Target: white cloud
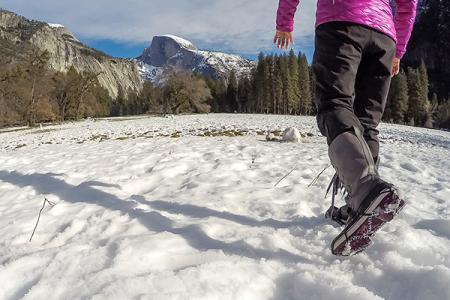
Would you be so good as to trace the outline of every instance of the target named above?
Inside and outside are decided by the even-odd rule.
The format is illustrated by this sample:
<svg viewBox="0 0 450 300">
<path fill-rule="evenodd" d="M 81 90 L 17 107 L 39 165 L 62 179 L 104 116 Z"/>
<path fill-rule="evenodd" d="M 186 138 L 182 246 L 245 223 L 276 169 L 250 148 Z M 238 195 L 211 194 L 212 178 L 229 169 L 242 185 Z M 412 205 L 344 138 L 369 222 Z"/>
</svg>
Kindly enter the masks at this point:
<svg viewBox="0 0 450 300">
<path fill-rule="evenodd" d="M 274 48 L 271 43 L 274 34 L 277 0 L 258 0 L 254 1 L 244 0 L 131 0 L 127 1 L 107 0 L 0 0 L 0 6 L 18 13 L 30 18 L 56 23 L 64 24 L 76 34 L 85 38 L 93 38 L 110 39 L 122 42 L 138 43 L 149 42 L 154 35 L 171 33 L 196 42 L 202 47 L 214 47 L 219 44 L 222 48 L 230 51 L 250 54 Z M 295 33 L 297 44 L 311 43 L 314 29 L 315 9 L 316 1 L 310 0 L 302 0 L 296 18 L 296 29 Z"/>
</svg>

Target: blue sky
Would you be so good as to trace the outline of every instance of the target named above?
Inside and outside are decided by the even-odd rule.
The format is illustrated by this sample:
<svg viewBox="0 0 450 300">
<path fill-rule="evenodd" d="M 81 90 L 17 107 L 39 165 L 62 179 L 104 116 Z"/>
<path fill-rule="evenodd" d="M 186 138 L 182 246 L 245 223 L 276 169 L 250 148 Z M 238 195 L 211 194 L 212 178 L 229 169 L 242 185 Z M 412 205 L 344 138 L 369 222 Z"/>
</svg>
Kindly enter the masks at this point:
<svg viewBox="0 0 450 300">
<path fill-rule="evenodd" d="M 255 1 L 241 0 L 130 0 L 126 1 L 110 0 L 0 0 L 0 7 L 20 14 L 28 18 L 62 24 L 69 28 L 80 40 L 92 47 L 117 57 L 136 57 L 149 45 L 154 35 L 173 34 L 189 40 L 202 49 L 220 51 L 239 54 L 254 59 L 261 50 L 267 53 L 279 51 L 272 43 L 275 27 L 275 19 L 278 0 L 259 0 Z M 296 18 L 294 50 L 305 52 L 310 59 L 312 55 L 316 0 L 302 0 Z"/>
</svg>

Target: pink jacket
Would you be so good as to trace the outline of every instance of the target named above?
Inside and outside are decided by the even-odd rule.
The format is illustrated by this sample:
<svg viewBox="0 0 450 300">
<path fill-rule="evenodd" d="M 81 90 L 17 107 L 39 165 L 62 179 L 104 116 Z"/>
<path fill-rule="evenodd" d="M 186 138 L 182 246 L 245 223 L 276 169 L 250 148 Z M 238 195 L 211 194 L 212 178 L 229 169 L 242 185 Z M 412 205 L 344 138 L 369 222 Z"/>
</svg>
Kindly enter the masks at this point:
<svg viewBox="0 0 450 300">
<path fill-rule="evenodd" d="M 395 0 L 396 5 L 395 10 L 396 12 L 394 17 L 393 12 L 388 0 L 318 0 L 316 20 L 316 26 L 333 21 L 346 21 L 369 26 L 388 35 L 396 41 L 397 45 L 396 57 L 401 59 L 406 51 L 406 46 L 410 38 L 416 15 L 416 9 L 418 0 Z M 277 30 L 289 32 L 293 32 L 294 19 L 294 15 L 298 6 L 299 0 L 279 0 L 279 6 L 277 16 Z"/>
</svg>

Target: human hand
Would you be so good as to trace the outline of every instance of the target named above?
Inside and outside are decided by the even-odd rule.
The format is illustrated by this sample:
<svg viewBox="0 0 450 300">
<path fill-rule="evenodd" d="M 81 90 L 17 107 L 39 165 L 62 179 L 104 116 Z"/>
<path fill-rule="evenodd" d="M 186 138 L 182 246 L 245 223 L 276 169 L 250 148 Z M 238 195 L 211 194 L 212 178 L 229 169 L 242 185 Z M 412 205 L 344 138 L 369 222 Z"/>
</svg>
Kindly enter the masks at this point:
<svg viewBox="0 0 450 300">
<path fill-rule="evenodd" d="M 400 70 L 400 59 L 395 57 L 392 63 L 391 75 L 392 77 L 398 75 L 398 74 Z"/>
<path fill-rule="evenodd" d="M 287 50 L 289 46 L 294 44 L 293 36 L 292 32 L 287 32 L 279 31 L 277 30 L 275 35 L 274 38 L 273 43 L 277 45 L 278 48 Z"/>
</svg>

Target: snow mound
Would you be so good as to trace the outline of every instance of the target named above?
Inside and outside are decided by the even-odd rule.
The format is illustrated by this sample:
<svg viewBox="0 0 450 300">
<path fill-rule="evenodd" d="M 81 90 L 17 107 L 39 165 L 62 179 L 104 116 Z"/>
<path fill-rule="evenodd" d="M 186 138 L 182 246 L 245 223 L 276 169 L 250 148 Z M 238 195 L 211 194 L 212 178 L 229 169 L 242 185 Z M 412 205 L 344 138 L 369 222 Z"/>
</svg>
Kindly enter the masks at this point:
<svg viewBox="0 0 450 300">
<path fill-rule="evenodd" d="M 293 127 L 291 127 L 284 130 L 282 137 L 282 141 L 287 142 L 292 142 L 296 143 L 300 142 L 302 137 L 298 129 Z"/>
</svg>

